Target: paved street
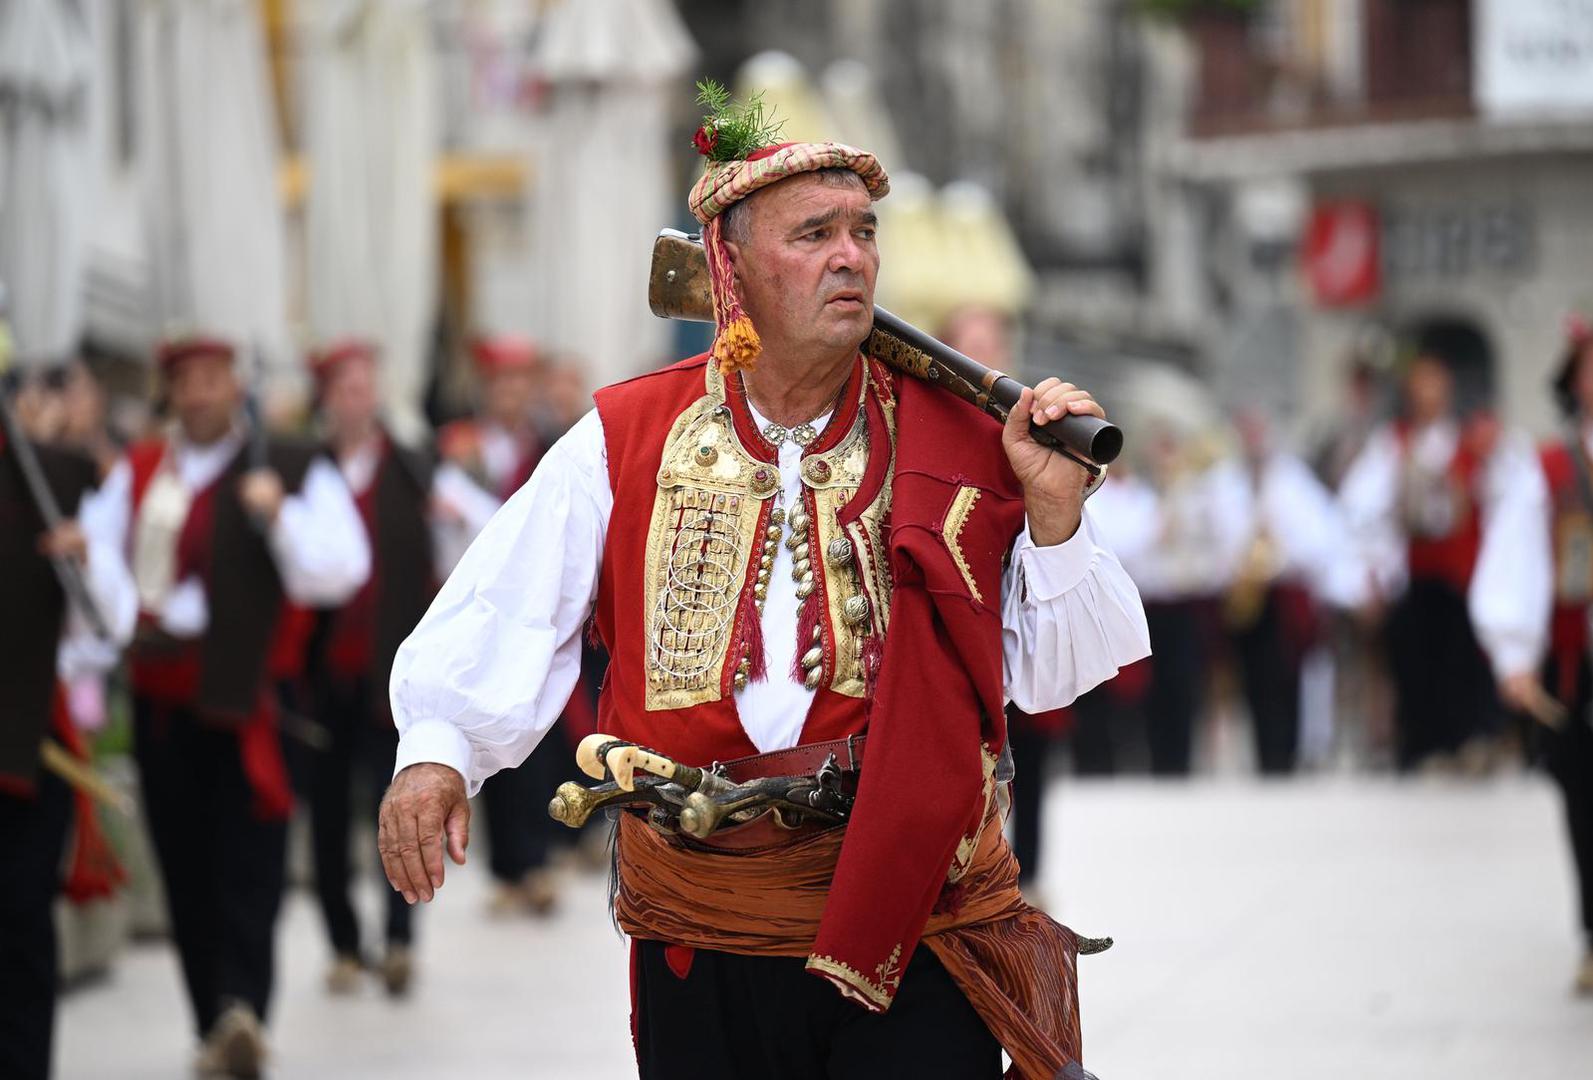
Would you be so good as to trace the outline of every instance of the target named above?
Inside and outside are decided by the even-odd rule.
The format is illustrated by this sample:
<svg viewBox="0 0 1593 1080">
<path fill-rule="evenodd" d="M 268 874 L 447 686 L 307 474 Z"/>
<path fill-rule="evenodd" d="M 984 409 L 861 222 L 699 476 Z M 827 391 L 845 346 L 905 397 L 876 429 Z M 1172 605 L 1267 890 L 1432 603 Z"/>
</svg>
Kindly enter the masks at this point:
<svg viewBox="0 0 1593 1080">
<path fill-rule="evenodd" d="M 1050 806 L 1044 889 L 1063 919 L 1082 932 L 1116 937 L 1112 952 L 1081 960 L 1087 1063 L 1106 1080 L 1343 1080 L 1447 1080 L 1501 1076 L 1516 1080 L 1568 1080 L 1593 1075 L 1593 1001 L 1574 1002 L 1567 994 L 1577 947 L 1558 803 L 1546 784 L 1521 777 L 1482 783 L 1332 778 L 1274 785 L 1229 779 L 1172 786 L 1141 781 L 1062 784 Z M 597 877 L 574 881 L 561 914 L 544 924 L 485 919 L 486 875 L 475 866 L 454 876 L 421 923 L 423 979 L 413 1000 L 395 1007 L 376 993 L 332 1001 L 319 990 L 324 956 L 317 913 L 303 894 L 292 897 L 285 918 L 275 1034 L 279 1078 L 625 1077 L 630 1074 L 624 949 L 604 917 L 604 885 Z M 76 993 L 64 1005 L 59 1034 L 61 1077 L 166 1080 L 180 1075 L 191 1050 L 175 963 L 165 948 L 145 946 L 124 956 L 111 981 Z"/>
</svg>

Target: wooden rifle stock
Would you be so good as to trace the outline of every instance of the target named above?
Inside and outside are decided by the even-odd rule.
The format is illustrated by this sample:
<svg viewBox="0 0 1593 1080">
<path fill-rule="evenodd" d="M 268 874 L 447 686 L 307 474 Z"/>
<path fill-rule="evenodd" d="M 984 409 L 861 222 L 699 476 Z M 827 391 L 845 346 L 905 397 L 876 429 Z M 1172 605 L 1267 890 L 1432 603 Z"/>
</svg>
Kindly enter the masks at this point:
<svg viewBox="0 0 1593 1080">
<path fill-rule="evenodd" d="M 873 331 L 863 347 L 871 356 L 914 377 L 937 384 L 1004 423 L 1025 386 L 1004 373 L 990 369 L 876 305 Z M 698 238 L 667 228 L 655 240 L 649 284 L 649 304 L 658 317 L 709 322 L 713 319 L 706 258 Z M 1035 440 L 1078 461 L 1095 475 L 1122 452 L 1123 434 L 1117 426 L 1096 417 L 1069 415 L 1043 426 L 1030 425 Z"/>
</svg>

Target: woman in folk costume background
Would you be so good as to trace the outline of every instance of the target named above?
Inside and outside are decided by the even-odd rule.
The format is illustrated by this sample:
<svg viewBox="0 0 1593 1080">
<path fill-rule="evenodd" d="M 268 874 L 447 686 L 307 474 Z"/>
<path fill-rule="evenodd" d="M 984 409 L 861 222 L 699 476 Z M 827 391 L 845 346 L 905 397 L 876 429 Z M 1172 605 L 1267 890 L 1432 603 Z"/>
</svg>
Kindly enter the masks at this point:
<svg viewBox="0 0 1593 1080">
<path fill-rule="evenodd" d="M 757 104 L 732 108 L 717 88 L 704 87 L 707 117 L 696 142 L 710 162 L 690 201 L 704 229 L 718 331 L 712 352 L 597 392 L 597 408 L 560 441 L 472 548 L 394 664 L 393 707 L 403 738 L 383 814 L 382 854 L 390 879 L 410 900 L 431 899 L 442 882 L 442 848 L 460 862 L 468 832 L 467 791 L 529 755 L 563 707 L 578 674 L 580 636 L 590 613 L 612 659 L 600 704 L 600 730 L 690 763 L 758 761 L 787 774 L 814 754 L 839 756 L 858 792 L 845 828 L 780 835 L 766 817 L 734 829 L 774 829 L 768 844 L 729 858 L 721 846 L 691 847 L 621 814 L 616 919 L 633 940 L 633 1028 L 643 1076 L 1000 1075 L 1003 1048 L 1020 1077 L 1081 1076 L 1073 934 L 1021 901 L 1014 859 L 991 819 L 1007 698 L 1032 711 L 1060 707 L 1148 650 L 1136 591 L 1083 514 L 1086 473 L 1032 441 L 1027 424 L 1101 410 L 1088 394 L 1052 380 L 1024 396 L 1004 429 L 956 398 L 858 353 L 870 330 L 877 257 L 873 203 L 888 187 L 873 155 L 833 143 L 776 144 Z M 845 752 L 849 737 L 867 733 L 867 769 Z"/>
</svg>

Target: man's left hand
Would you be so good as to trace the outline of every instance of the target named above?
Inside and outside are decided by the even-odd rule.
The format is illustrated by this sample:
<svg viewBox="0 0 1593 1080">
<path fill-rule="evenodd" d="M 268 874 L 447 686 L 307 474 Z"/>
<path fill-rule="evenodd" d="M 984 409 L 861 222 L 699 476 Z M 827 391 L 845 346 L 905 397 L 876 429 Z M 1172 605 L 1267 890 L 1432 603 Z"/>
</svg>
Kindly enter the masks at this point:
<svg viewBox="0 0 1593 1080">
<path fill-rule="evenodd" d="M 239 497 L 249 515 L 262 523 L 274 523 L 281 508 L 285 495 L 281 479 L 276 472 L 268 468 L 261 468 L 249 472 L 240 479 Z"/>
<path fill-rule="evenodd" d="M 1104 411 L 1088 392 L 1054 378 L 1047 378 L 1032 390 L 1024 389 L 1016 406 L 1010 411 L 1003 433 L 1003 444 L 1012 467 L 1023 488 L 1031 539 L 1038 546 L 1049 546 L 1068 540 L 1079 527 L 1084 494 L 1091 477 L 1082 467 L 1034 440 L 1029 430 L 1031 420 L 1038 426 L 1045 426 L 1071 414 L 1104 418 Z"/>
</svg>

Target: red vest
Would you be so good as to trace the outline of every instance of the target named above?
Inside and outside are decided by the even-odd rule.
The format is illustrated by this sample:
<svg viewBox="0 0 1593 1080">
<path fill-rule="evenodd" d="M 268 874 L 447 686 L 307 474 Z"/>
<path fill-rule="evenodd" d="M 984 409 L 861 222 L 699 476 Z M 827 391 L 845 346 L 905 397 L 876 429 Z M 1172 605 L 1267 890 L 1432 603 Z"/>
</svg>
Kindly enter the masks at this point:
<svg viewBox="0 0 1593 1080">
<path fill-rule="evenodd" d="M 206 489 L 193 493 L 177 543 L 176 580 L 195 575 L 204 583 L 210 616 L 206 632 L 196 641 L 135 644 L 128 654 L 133 692 L 151 702 L 159 716 L 169 717 L 173 709 L 186 709 L 202 720 L 231 728 L 238 736 L 243 767 L 255 797 L 255 814 L 265 820 L 283 820 L 291 814 L 292 798 L 276 725 L 275 701 L 270 684 L 282 645 L 287 606 L 272 556 L 265 540 L 248 522 L 234 488 L 243 470 L 242 453 Z M 127 454 L 133 475 L 130 535 L 135 535 L 142 499 L 169 449 L 162 440 L 132 446 Z M 268 458 L 290 493 L 299 489 L 313 455 L 308 450 L 272 444 Z M 139 616 L 147 628 L 153 621 L 148 613 Z"/>
<path fill-rule="evenodd" d="M 863 574 L 876 618 L 888 603 L 881 654 L 865 664 L 867 693 L 846 680 L 847 661 L 825 633 L 824 684 L 817 690 L 800 741 L 808 743 L 868 730 L 868 758 L 809 966 L 848 972 L 876 1000 L 893 994 L 932 907 L 955 902 L 953 885 L 970 859 L 994 789 L 995 756 L 1004 743 L 1001 589 L 1004 561 L 1025 520 L 1022 498 L 993 419 L 948 393 L 872 362 L 865 396 L 861 362 L 822 437 L 804 452 L 803 475 L 810 501 L 829 473 L 814 462 L 837 451 L 861 409 L 869 410 L 869 453 L 861 483 L 836 514 L 854 548 L 875 538 L 856 527 L 872 492 L 889 487 L 889 517 L 879 535 L 879 575 Z M 740 726 L 733 690 L 741 655 L 761 652 L 761 642 L 749 639 L 757 558 L 748 560 L 732 587 L 742 594 L 724 610 L 729 644 L 708 680 L 685 691 L 693 704 L 669 705 L 670 686 L 655 665 L 657 584 L 658 547 L 685 512 L 733 517 L 756 551 L 769 521 L 769 502 L 670 500 L 683 437 L 703 426 L 702 463 L 737 450 L 723 442 L 730 425 L 751 466 L 750 489 L 767 493 L 779 484 L 773 449 L 759 436 L 741 394 L 725 390 L 700 356 L 597 392 L 614 498 L 597 598 L 596 627 L 612 657 L 600 704 L 600 728 L 698 765 L 755 752 Z M 838 596 L 845 572 L 814 553 L 820 597 Z M 894 456 L 879 434 L 894 419 Z M 704 560 L 718 559 L 705 540 Z"/>
<path fill-rule="evenodd" d="M 1408 529 L 1407 551 L 1410 580 L 1441 581 L 1463 594 L 1468 587 L 1481 547 L 1480 484 L 1483 463 L 1468 445 L 1462 435 L 1444 478 L 1448 486 L 1446 495 L 1454 502 L 1456 520 L 1449 531 L 1439 536 L 1424 536 Z M 1402 455 L 1409 460 L 1409 431 L 1401 426 L 1398 433 Z M 1441 493 L 1423 492 L 1416 494 L 1433 496 Z"/>
</svg>

